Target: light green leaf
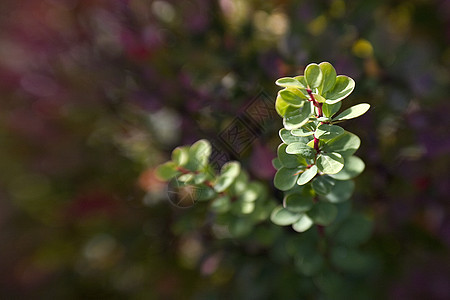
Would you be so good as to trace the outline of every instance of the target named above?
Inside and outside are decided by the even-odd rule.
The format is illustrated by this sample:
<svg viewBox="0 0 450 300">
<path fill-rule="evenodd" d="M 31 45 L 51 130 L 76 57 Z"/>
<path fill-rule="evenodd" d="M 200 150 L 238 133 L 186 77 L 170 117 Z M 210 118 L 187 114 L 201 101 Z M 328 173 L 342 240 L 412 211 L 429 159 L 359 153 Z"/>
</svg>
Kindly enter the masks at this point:
<svg viewBox="0 0 450 300">
<path fill-rule="evenodd" d="M 340 101 L 349 95 L 350 95 L 353 90 L 355 86 L 355 83 L 353 79 L 347 76 L 341 75 L 340 75 L 336 77 L 336 81 L 334 86 L 325 94 L 325 98 L 327 99 L 326 103 L 328 104 L 332 104 L 336 103 Z"/>
<path fill-rule="evenodd" d="M 233 218 L 233 220 L 229 222 L 227 222 L 230 233 L 235 237 L 241 237 L 245 236 L 251 232 L 253 227 L 253 223 L 250 218 L 246 217 L 242 217 L 238 218 Z"/>
<path fill-rule="evenodd" d="M 313 92 L 313 96 L 316 101 L 320 103 L 325 103 L 326 99 L 322 96 L 320 94 L 314 93 Z"/>
<path fill-rule="evenodd" d="M 273 223 L 280 226 L 285 226 L 290 225 L 296 222 L 301 218 L 302 214 L 298 213 L 295 213 L 286 209 L 281 206 L 277 206 L 272 212 L 270 218 Z"/>
<path fill-rule="evenodd" d="M 279 169 L 275 175 L 274 180 L 274 184 L 277 189 L 284 191 L 286 191 L 292 188 L 295 184 L 299 176 L 298 173 L 305 168 L 294 168 L 292 169 L 283 167 Z"/>
<path fill-rule="evenodd" d="M 275 108 L 279 116 L 280 114 L 281 118 L 282 116 L 283 118 L 286 112 L 286 110 L 291 106 L 286 102 L 284 101 L 282 97 L 278 94 L 276 100 L 275 104 Z"/>
<path fill-rule="evenodd" d="M 355 187 L 355 183 L 350 180 L 346 180 L 348 181 L 336 181 L 335 184 L 331 190 L 325 197 L 329 202 L 334 203 L 339 203 L 347 201 L 352 195 Z"/>
<path fill-rule="evenodd" d="M 325 117 L 331 118 L 332 116 L 338 112 L 342 105 L 342 102 L 338 102 L 334 104 L 331 104 L 323 103 L 322 108 L 323 113 Z"/>
<path fill-rule="evenodd" d="M 313 63 L 307 66 L 305 70 L 305 78 L 310 88 L 316 88 L 320 86 L 322 82 L 323 76 L 321 69 L 317 64 Z"/>
<path fill-rule="evenodd" d="M 307 86 L 301 83 L 301 82 L 294 78 L 289 77 L 285 77 L 277 80 L 276 83 L 278 86 L 290 88 L 295 88 L 306 89 L 307 87 Z"/>
<path fill-rule="evenodd" d="M 176 147 L 172 152 L 172 161 L 178 166 L 183 166 L 188 162 L 189 158 L 189 149 L 186 147 Z"/>
<path fill-rule="evenodd" d="M 308 230 L 313 224 L 313 221 L 305 214 L 303 214 L 299 220 L 293 224 L 292 223 L 292 227 L 295 231 L 300 232 L 304 232 Z"/>
<path fill-rule="evenodd" d="M 186 163 L 186 168 L 192 171 L 196 171 L 201 169 L 205 167 L 208 163 L 209 157 L 211 154 L 212 149 L 210 144 L 208 140 L 203 139 L 198 141 L 191 146 L 189 150 L 189 159 L 187 165 Z"/>
<path fill-rule="evenodd" d="M 298 154 L 306 158 L 314 158 L 315 154 L 316 154 L 316 150 L 310 147 L 303 143 L 297 142 L 298 143 L 293 143 L 288 145 L 285 150 L 288 154 Z"/>
<path fill-rule="evenodd" d="M 366 103 L 363 103 L 356 105 L 349 108 L 341 113 L 333 119 L 333 121 L 337 121 L 346 120 L 358 117 L 362 115 L 369 110 L 370 106 L 371 105 Z"/>
<path fill-rule="evenodd" d="M 335 174 L 329 175 L 333 178 L 339 180 L 347 180 L 355 178 L 357 176 L 362 173 L 365 167 L 364 163 L 359 157 L 355 156 L 352 156 L 348 157 L 344 157 L 344 168 L 339 172 Z"/>
<path fill-rule="evenodd" d="M 361 142 L 358 136 L 352 133 L 345 131 L 344 133 L 335 138 L 331 140 L 326 141 L 322 148 L 326 152 L 335 152 L 339 153 L 343 156 L 347 157 L 353 155 L 359 147 Z"/>
<path fill-rule="evenodd" d="M 301 83 L 303 87 L 302 89 L 306 89 L 308 87 L 308 83 L 306 81 L 305 76 L 304 76 L 300 75 L 302 76 L 297 76 L 293 78 L 295 79 Z"/>
<path fill-rule="evenodd" d="M 336 72 L 333 66 L 328 62 L 323 62 L 319 64 L 319 66 L 323 75 L 323 80 L 321 85 L 319 89 L 322 94 L 326 92 L 331 89 L 334 85 L 336 80 Z"/>
<path fill-rule="evenodd" d="M 305 95 L 298 90 L 292 89 L 284 89 L 279 92 L 279 94 L 282 98 L 284 101 L 293 106 L 294 106 L 298 107 L 302 105 L 305 100 L 308 99 Z"/>
<path fill-rule="evenodd" d="M 177 170 L 177 167 L 175 163 L 171 161 L 169 161 L 157 167 L 156 172 L 157 177 L 162 180 L 167 181 L 180 174 L 182 173 Z"/>
<path fill-rule="evenodd" d="M 234 181 L 239 174 L 240 170 L 241 170 L 240 165 L 238 162 L 228 162 L 223 166 L 221 170 L 221 174 L 217 179 L 216 184 L 215 182 L 214 188 L 216 192 L 222 192 L 228 188 Z"/>
<path fill-rule="evenodd" d="M 346 131 L 341 127 L 336 125 L 322 124 L 317 127 L 317 128 L 315 132 L 315 137 L 319 139 L 325 140 L 329 140 L 334 138 L 344 133 Z"/>
<path fill-rule="evenodd" d="M 284 167 L 290 168 L 294 168 L 299 166 L 300 164 L 297 155 L 290 154 L 286 153 L 286 149 L 288 145 L 284 144 L 280 144 L 277 150 L 278 157 L 281 163 Z"/>
<path fill-rule="evenodd" d="M 330 224 L 334 221 L 336 217 L 338 212 L 337 208 L 333 204 L 321 201 L 317 203 L 316 203 L 311 210 L 307 212 L 307 215 L 312 219 L 315 224 L 323 225 L 326 226 Z"/>
<path fill-rule="evenodd" d="M 291 134 L 290 130 L 288 130 L 283 128 L 279 131 L 279 135 L 281 139 L 285 144 L 289 144 L 297 142 L 307 143 L 310 139 L 310 138 L 305 137 L 301 137 L 295 136 Z"/>
<path fill-rule="evenodd" d="M 290 194 L 284 197 L 283 202 L 283 206 L 290 211 L 300 213 L 308 211 L 313 205 L 313 199 L 312 197 L 308 197 L 301 194 L 293 193 L 295 194 Z"/>
<path fill-rule="evenodd" d="M 323 152 L 318 155 L 317 160 L 317 166 L 319 170 L 325 174 L 335 174 L 339 172 L 344 166 L 344 158 L 338 153 L 327 153 Z"/>
<path fill-rule="evenodd" d="M 314 134 L 314 131 L 311 131 L 304 126 L 302 127 L 303 128 L 295 129 L 291 131 L 292 135 L 297 136 L 310 136 Z"/>
<path fill-rule="evenodd" d="M 316 165 L 314 165 L 312 166 L 304 171 L 305 172 L 301 173 L 297 181 L 298 186 L 299 185 L 303 185 L 307 183 L 312 179 L 314 178 L 318 171 L 318 169 Z"/>
<path fill-rule="evenodd" d="M 309 118 L 312 113 L 311 103 L 307 102 L 300 108 L 292 107 L 291 106 L 286 109 L 286 112 L 283 121 L 284 127 L 289 130 L 295 129 L 301 127 L 309 121 Z"/>
<path fill-rule="evenodd" d="M 278 157 L 277 157 L 273 159 L 272 162 L 273 167 L 277 170 L 281 168 L 283 166 L 281 162 Z"/>
<path fill-rule="evenodd" d="M 317 194 L 324 195 L 328 194 L 331 190 L 332 188 L 335 184 L 335 180 L 326 175 L 322 175 L 324 176 L 319 176 L 315 178 L 312 182 L 312 187 Z"/>
</svg>

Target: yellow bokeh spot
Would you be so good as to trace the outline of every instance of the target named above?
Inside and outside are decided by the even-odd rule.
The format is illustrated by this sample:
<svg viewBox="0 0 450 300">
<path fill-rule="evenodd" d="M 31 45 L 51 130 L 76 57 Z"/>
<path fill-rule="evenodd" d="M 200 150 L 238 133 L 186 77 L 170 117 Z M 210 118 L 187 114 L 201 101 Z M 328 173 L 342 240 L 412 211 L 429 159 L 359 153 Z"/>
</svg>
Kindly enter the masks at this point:
<svg viewBox="0 0 450 300">
<path fill-rule="evenodd" d="M 321 34 L 326 28 L 327 24 L 327 20 L 325 16 L 321 15 L 308 24 L 308 29 L 311 34 L 317 36 Z"/>
<path fill-rule="evenodd" d="M 342 0 L 333 0 L 330 6 L 329 14 L 334 17 L 337 18 L 343 17 L 345 14 L 346 9 L 345 2 Z"/>
<path fill-rule="evenodd" d="M 363 39 L 359 39 L 353 44 L 352 51 L 355 56 L 362 58 L 367 58 L 373 56 L 373 47 L 371 43 L 367 40 Z"/>
</svg>

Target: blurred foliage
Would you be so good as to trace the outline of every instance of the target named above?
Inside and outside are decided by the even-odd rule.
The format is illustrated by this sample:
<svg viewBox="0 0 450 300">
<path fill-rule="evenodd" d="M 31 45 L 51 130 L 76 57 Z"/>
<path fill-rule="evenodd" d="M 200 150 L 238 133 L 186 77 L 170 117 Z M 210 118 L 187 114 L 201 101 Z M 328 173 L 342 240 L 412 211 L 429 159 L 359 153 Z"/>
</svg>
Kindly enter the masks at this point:
<svg viewBox="0 0 450 300">
<path fill-rule="evenodd" d="M 317 288 L 333 299 L 349 296 L 353 299 L 450 299 L 449 276 L 450 221 L 448 217 L 450 195 L 448 126 L 450 66 L 450 3 L 444 0 L 380 1 L 325 1 L 193 0 L 189 1 L 99 0 L 5 0 L 0 2 L 0 239 L 0 289 L 4 298 L 74 298 L 219 299 L 223 298 L 278 299 L 314 298 Z M 262 224 L 255 234 L 238 243 L 227 238 L 214 240 L 203 211 L 170 206 L 165 188 L 155 177 L 154 167 L 168 158 L 173 147 L 203 138 L 214 140 L 262 90 L 275 99 L 275 78 L 300 74 L 308 62 L 330 61 L 340 74 L 349 74 L 358 84 L 353 96 L 343 109 L 360 102 L 371 103 L 372 109 L 363 117 L 346 125 L 364 141 L 358 154 L 366 163 L 366 170 L 357 180 L 353 205 L 375 222 L 374 236 L 361 246 L 378 261 L 362 275 L 357 270 L 343 282 L 330 273 L 315 282 L 302 277 L 282 254 L 293 248 L 285 243 L 291 232 Z M 274 157 L 281 121 L 274 120 L 265 126 L 248 150 L 236 157 L 253 178 L 265 181 L 269 190 L 281 201 L 271 182 L 274 172 L 269 161 Z M 355 255 L 352 261 L 365 261 Z M 341 250 L 335 257 L 346 256 Z"/>
</svg>

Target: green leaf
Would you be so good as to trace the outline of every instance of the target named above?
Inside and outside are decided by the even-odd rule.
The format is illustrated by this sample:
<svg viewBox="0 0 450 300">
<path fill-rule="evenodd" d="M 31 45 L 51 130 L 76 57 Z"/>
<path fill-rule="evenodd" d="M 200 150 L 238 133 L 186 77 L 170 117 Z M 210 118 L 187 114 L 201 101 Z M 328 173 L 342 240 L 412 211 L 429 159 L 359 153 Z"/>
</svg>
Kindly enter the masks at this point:
<svg viewBox="0 0 450 300">
<path fill-rule="evenodd" d="M 294 143 L 287 145 L 286 150 L 285 148 L 286 153 L 291 154 L 298 154 L 304 157 L 309 158 L 314 158 L 315 154 L 316 154 L 316 150 L 310 147 L 306 144 L 299 142 L 295 143 Z"/>
<path fill-rule="evenodd" d="M 281 168 L 283 166 L 281 162 L 278 157 L 277 157 L 273 159 L 272 162 L 273 167 L 277 170 Z"/>
<path fill-rule="evenodd" d="M 346 131 L 341 127 L 336 125 L 322 124 L 317 127 L 317 128 L 315 132 L 315 137 L 319 139 L 325 140 L 329 140 L 334 138 L 344 133 Z"/>
<path fill-rule="evenodd" d="M 283 206 L 277 206 L 272 212 L 270 218 L 273 223 L 280 226 L 285 226 L 290 225 L 296 222 L 301 218 L 302 214 L 298 213 L 295 213 L 282 207 Z"/>
<path fill-rule="evenodd" d="M 344 168 L 339 172 L 335 174 L 329 175 L 333 178 L 339 180 L 347 180 L 355 178 L 357 176 L 362 173 L 365 167 L 364 163 L 359 157 L 355 156 L 352 156 L 348 157 L 344 157 Z"/>
<path fill-rule="evenodd" d="M 312 187 L 317 194 L 324 195 L 329 194 L 332 188 L 335 184 L 335 180 L 326 175 L 322 175 L 324 176 L 319 176 L 315 178 L 312 182 Z"/>
<path fill-rule="evenodd" d="M 297 181 L 298 186 L 299 185 L 303 185 L 307 183 L 312 179 L 314 178 L 318 171 L 318 169 L 316 165 L 314 165 L 312 166 L 304 171 L 305 172 L 301 173 Z"/>
<path fill-rule="evenodd" d="M 178 177 L 178 181 L 185 183 L 189 183 L 193 181 L 195 176 L 193 173 L 189 173 L 187 174 L 183 174 Z"/>
<path fill-rule="evenodd" d="M 362 115 L 369 110 L 370 106 L 371 105 L 366 103 L 362 103 L 357 105 L 356 105 L 349 108 L 341 113 L 335 118 L 334 117 L 333 121 L 337 121 L 346 120 L 358 117 Z"/>
<path fill-rule="evenodd" d="M 306 89 L 307 87 L 307 86 L 301 83 L 301 82 L 294 78 L 289 77 L 285 77 L 277 80 L 276 83 L 278 86 L 290 88 L 295 88 Z"/>
<path fill-rule="evenodd" d="M 279 169 L 275 175 L 274 180 L 274 184 L 276 188 L 282 191 L 286 191 L 292 188 L 295 184 L 299 176 L 298 173 L 304 168 L 287 168 L 283 167 Z"/>
<path fill-rule="evenodd" d="M 322 96 L 320 94 L 314 93 L 313 92 L 313 96 L 316 101 L 320 103 L 325 103 L 326 99 Z"/>
<path fill-rule="evenodd" d="M 336 81 L 334 86 L 325 94 L 325 98 L 327 99 L 326 103 L 328 104 L 332 104 L 336 103 L 340 101 L 349 95 L 350 95 L 353 90 L 355 86 L 355 83 L 353 79 L 347 76 L 341 75 L 340 75 L 336 77 Z"/>
<path fill-rule="evenodd" d="M 255 208 L 255 204 L 254 202 L 236 201 L 232 203 L 232 211 L 233 213 L 238 215 L 247 214 L 247 215 L 252 213 L 253 212 Z"/>
<path fill-rule="evenodd" d="M 280 115 L 282 118 L 286 114 L 286 110 L 291 106 L 286 102 L 284 101 L 282 97 L 278 94 L 276 100 L 275 104 L 275 108 L 279 116 Z"/>
<path fill-rule="evenodd" d="M 304 232 L 308 230 L 313 224 L 313 221 L 305 214 L 303 214 L 298 221 L 293 224 L 292 223 L 292 227 L 295 231 L 300 232 Z"/>
<path fill-rule="evenodd" d="M 303 194 L 293 193 L 295 194 L 290 194 L 284 197 L 283 202 L 283 206 L 290 211 L 300 213 L 308 211 L 313 205 L 313 198 L 302 195 Z"/>
<path fill-rule="evenodd" d="M 316 88 L 320 86 L 322 82 L 323 76 L 321 69 L 317 64 L 313 63 L 307 66 L 305 70 L 305 78 L 310 88 Z"/>
<path fill-rule="evenodd" d="M 335 174 L 339 172 L 344 166 L 344 158 L 338 153 L 327 153 L 323 152 L 318 155 L 316 164 L 318 168 L 322 173 L 327 174 Z"/>
<path fill-rule="evenodd" d="M 311 131 L 304 126 L 302 127 L 303 128 L 295 129 L 291 131 L 292 135 L 297 136 L 310 136 L 314 134 L 314 131 Z"/>
<path fill-rule="evenodd" d="M 289 144 L 293 143 L 298 142 L 306 143 L 309 142 L 310 138 L 304 137 L 300 137 L 292 135 L 290 131 L 286 129 L 283 128 L 279 131 L 279 135 L 281 139 L 285 144 Z"/>
<path fill-rule="evenodd" d="M 215 199 L 211 202 L 211 210 L 217 213 L 224 213 L 228 211 L 229 211 L 231 204 L 229 196 L 225 196 L 222 196 Z"/>
<path fill-rule="evenodd" d="M 183 166 L 188 163 L 189 157 L 189 149 L 186 147 L 176 147 L 172 152 L 172 161 L 178 166 Z"/>
<path fill-rule="evenodd" d="M 326 226 L 332 223 L 336 217 L 338 212 L 337 208 L 333 204 L 321 201 L 317 203 L 316 203 L 311 210 L 307 212 L 308 216 L 312 219 L 315 224 L 323 225 Z"/>
<path fill-rule="evenodd" d="M 311 103 L 307 102 L 300 108 L 292 107 L 293 106 L 287 107 L 285 115 L 283 121 L 284 127 L 289 130 L 299 128 L 305 124 L 309 121 L 309 118 L 312 113 Z"/>
<path fill-rule="evenodd" d="M 288 145 L 284 144 L 280 144 L 277 150 L 278 157 L 281 163 L 284 167 L 290 168 L 294 168 L 299 166 L 300 164 L 297 155 L 290 154 L 286 153 L 286 149 Z"/>
<path fill-rule="evenodd" d="M 298 90 L 288 89 L 284 89 L 279 92 L 279 94 L 284 101 L 293 106 L 294 106 L 298 107 L 302 105 L 305 100 L 307 99 L 305 95 Z"/>
<path fill-rule="evenodd" d="M 177 167 L 175 163 L 171 161 L 169 161 L 157 167 L 156 172 L 157 177 L 162 180 L 164 181 L 168 181 L 174 177 L 182 173 L 177 170 Z"/>
<path fill-rule="evenodd" d="M 240 170 L 241 170 L 240 165 L 238 162 L 229 162 L 225 164 L 224 164 L 221 170 L 221 174 L 218 178 L 214 186 L 215 191 L 218 192 L 222 192 L 228 188 L 234 181 L 239 174 Z"/>
<path fill-rule="evenodd" d="M 352 196 L 355 186 L 354 182 L 350 180 L 346 181 L 336 181 L 335 184 L 331 190 L 325 197 L 329 202 L 334 203 L 339 203 L 347 201 Z"/>
<path fill-rule="evenodd" d="M 214 190 L 207 186 L 200 186 L 196 188 L 195 189 L 195 196 L 196 200 L 201 201 L 206 201 L 211 199 L 218 195 L 217 194 Z"/>
<path fill-rule="evenodd" d="M 344 133 L 335 138 L 331 140 L 326 141 L 322 149 L 326 152 L 335 152 L 339 153 L 343 156 L 347 157 L 353 155 L 359 147 L 361 142 L 358 136 L 352 133 L 345 131 Z"/>
<path fill-rule="evenodd" d="M 305 76 L 297 76 L 293 78 L 295 79 L 301 83 L 303 87 L 302 89 L 307 89 L 308 85 L 308 83 L 306 81 Z"/>
<path fill-rule="evenodd" d="M 324 103 L 323 102 L 322 109 L 324 116 L 330 118 L 339 111 L 342 105 L 342 102 L 338 102 L 334 104 L 330 104 Z"/>
<path fill-rule="evenodd" d="M 186 168 L 192 171 L 196 171 L 201 169 L 205 167 L 208 163 L 209 157 L 211 154 L 212 149 L 210 144 L 208 140 L 203 139 L 198 141 L 191 146 L 189 150 L 189 160 L 186 166 Z"/>
<path fill-rule="evenodd" d="M 328 62 L 323 62 L 319 64 L 319 66 L 323 75 L 323 80 L 321 85 L 319 89 L 322 94 L 326 92 L 331 89 L 334 85 L 336 81 L 336 72 L 333 66 Z"/>
</svg>

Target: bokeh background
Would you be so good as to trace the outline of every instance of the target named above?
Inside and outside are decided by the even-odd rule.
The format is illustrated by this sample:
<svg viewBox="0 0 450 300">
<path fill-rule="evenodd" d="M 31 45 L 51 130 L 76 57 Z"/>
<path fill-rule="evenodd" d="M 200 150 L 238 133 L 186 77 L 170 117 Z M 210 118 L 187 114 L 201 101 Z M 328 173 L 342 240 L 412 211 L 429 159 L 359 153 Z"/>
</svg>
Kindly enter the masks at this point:
<svg viewBox="0 0 450 300">
<path fill-rule="evenodd" d="M 261 90 L 274 99 L 277 91 L 274 81 L 280 77 L 298 75 L 309 62 L 330 61 L 339 73 L 351 76 L 358 83 L 355 90 L 343 107 L 366 101 L 373 107 L 365 116 L 347 123 L 346 128 L 362 137 L 362 146 L 357 154 L 366 161 L 367 169 L 357 180 L 354 207 L 374 220 L 374 235 L 365 246 L 377 259 L 376 267 L 367 272 L 360 293 L 380 299 L 450 299 L 450 221 L 448 217 L 450 193 L 450 140 L 448 136 L 450 104 L 450 2 L 445 0 L 290 1 L 230 0 L 2 0 L 0 6 L 0 289 L 2 299 L 79 299 L 92 298 L 187 299 L 219 299 L 228 293 L 236 299 L 296 299 L 311 287 L 294 272 L 280 254 L 276 241 L 263 228 L 243 244 L 211 238 L 201 211 L 195 205 L 190 208 L 176 208 L 168 202 L 166 186 L 154 176 L 154 167 L 168 159 L 173 148 L 203 138 L 214 139 Z M 270 162 L 275 155 L 281 119 L 274 119 L 239 157 L 229 153 L 231 159 L 239 159 L 254 179 L 263 181 L 276 197 L 276 192 L 271 183 L 274 172 Z M 257 243 L 266 245 L 263 251 L 253 249 Z"/>
</svg>

